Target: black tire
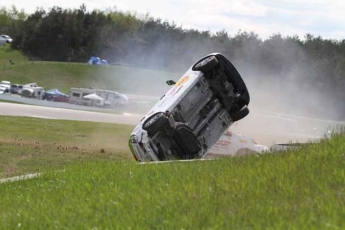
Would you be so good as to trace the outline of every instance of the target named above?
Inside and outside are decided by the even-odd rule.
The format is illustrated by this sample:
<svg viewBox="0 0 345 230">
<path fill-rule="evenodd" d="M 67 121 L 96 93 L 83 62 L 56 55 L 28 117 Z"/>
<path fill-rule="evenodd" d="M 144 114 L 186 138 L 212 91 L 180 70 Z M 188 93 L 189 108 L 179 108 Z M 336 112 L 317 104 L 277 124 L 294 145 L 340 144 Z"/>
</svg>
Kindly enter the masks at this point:
<svg viewBox="0 0 345 230">
<path fill-rule="evenodd" d="M 160 112 L 155 114 L 150 117 L 143 123 L 142 128 L 147 131 L 149 136 L 151 136 L 155 134 L 165 123 L 167 120 L 167 119 L 164 114 L 165 113 Z"/>
<path fill-rule="evenodd" d="M 231 117 L 233 122 L 235 122 L 242 119 L 249 114 L 249 110 L 248 107 L 244 106 L 246 107 L 244 107 L 240 110 L 231 114 L 230 117 Z"/>
<path fill-rule="evenodd" d="M 201 60 L 197 63 L 194 65 L 193 70 L 197 71 L 201 71 L 201 72 L 205 73 L 209 71 L 215 67 L 217 64 L 218 66 L 218 61 L 216 57 L 214 56 L 210 56 L 206 58 L 202 60 Z"/>
<path fill-rule="evenodd" d="M 240 106 L 240 107 L 244 106 L 248 106 L 248 105 L 250 101 L 249 97 L 248 95 L 250 94 L 243 93 L 237 98 L 237 102 Z"/>
<path fill-rule="evenodd" d="M 228 82 L 232 84 L 235 88 L 237 93 L 241 94 L 240 99 L 243 103 L 242 104 L 248 105 L 250 101 L 250 96 L 247 88 L 241 76 L 237 70 L 231 62 L 224 56 L 220 54 L 217 54 L 217 58 L 219 61 L 220 65 L 223 64 L 227 76 Z"/>
</svg>

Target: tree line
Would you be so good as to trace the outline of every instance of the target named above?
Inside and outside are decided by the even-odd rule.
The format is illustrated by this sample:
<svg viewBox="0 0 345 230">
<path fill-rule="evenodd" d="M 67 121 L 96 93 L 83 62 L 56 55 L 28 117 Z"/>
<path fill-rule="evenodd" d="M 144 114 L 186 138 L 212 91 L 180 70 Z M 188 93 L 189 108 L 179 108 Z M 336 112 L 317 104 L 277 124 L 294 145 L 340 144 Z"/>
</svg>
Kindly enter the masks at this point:
<svg viewBox="0 0 345 230">
<path fill-rule="evenodd" d="M 331 117 L 336 119 L 345 117 L 345 105 L 342 101 L 345 97 L 345 40 L 325 39 L 308 33 L 303 38 L 293 35 L 284 37 L 279 34 L 274 34 L 267 39 L 263 40 L 254 32 L 240 31 L 236 34 L 229 34 L 225 29 L 215 33 L 193 29 L 186 29 L 171 22 L 152 17 L 148 14 L 139 14 L 120 11 L 114 8 L 103 11 L 97 10 L 88 11 L 83 4 L 78 9 L 66 9 L 56 6 L 48 10 L 37 8 L 33 14 L 27 14 L 14 6 L 9 9 L 4 7 L 0 9 L 0 33 L 10 35 L 13 39 L 12 47 L 21 50 L 33 60 L 85 62 L 92 56 L 97 56 L 105 59 L 110 63 L 124 63 L 136 67 L 178 72 L 184 71 L 204 55 L 214 52 L 221 52 L 232 61 L 249 84 L 253 92 L 264 90 L 264 94 L 257 93 L 258 97 L 272 100 L 272 109 L 278 106 L 280 110 L 286 112 L 295 106 L 295 110 L 313 110 L 325 117 L 329 115 L 327 111 L 337 111 Z M 289 106 L 285 106 L 275 100 L 276 94 L 285 99 Z"/>
</svg>

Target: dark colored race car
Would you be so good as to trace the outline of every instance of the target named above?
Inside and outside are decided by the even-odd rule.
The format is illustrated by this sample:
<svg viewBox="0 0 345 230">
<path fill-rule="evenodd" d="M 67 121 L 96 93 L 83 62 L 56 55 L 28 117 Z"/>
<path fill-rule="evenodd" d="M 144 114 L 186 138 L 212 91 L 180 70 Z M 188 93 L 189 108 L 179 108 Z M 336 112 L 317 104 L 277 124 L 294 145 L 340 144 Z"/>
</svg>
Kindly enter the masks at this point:
<svg viewBox="0 0 345 230">
<path fill-rule="evenodd" d="M 244 118 L 249 112 L 248 105 L 250 101 L 249 93 L 245 84 L 239 73 L 233 65 L 226 57 L 219 53 L 212 53 L 203 58 L 195 63 L 177 82 L 170 81 L 166 82 L 174 86 L 167 92 L 147 114 L 135 128 L 130 137 L 129 142 L 129 146 L 136 160 L 141 162 L 150 161 L 183 160 L 192 159 L 200 159 L 206 154 L 208 150 L 234 122 Z"/>
</svg>

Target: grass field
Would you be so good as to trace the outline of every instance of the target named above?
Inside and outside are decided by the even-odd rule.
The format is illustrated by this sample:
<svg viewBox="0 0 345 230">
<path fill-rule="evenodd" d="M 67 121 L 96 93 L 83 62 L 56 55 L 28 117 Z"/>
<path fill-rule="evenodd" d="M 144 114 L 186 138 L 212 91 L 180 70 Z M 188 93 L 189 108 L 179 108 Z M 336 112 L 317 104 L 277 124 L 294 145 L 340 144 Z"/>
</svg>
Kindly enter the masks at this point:
<svg viewBox="0 0 345 230">
<path fill-rule="evenodd" d="M 0 179 L 31 173 L 42 173 L 39 178 L 21 181 L 0 183 L 0 229 L 181 229 L 345 229 L 345 136 L 340 134 L 298 150 L 256 156 L 238 157 L 208 161 L 180 162 L 157 164 L 139 164 L 135 162 L 127 146 L 129 136 L 134 126 L 99 123 L 0 116 Z M 119 66 L 97 67 L 80 63 L 32 62 L 19 52 L 7 46 L 0 46 L 0 79 L 22 84 L 36 82 L 47 90 L 51 88 L 58 88 L 67 94 L 70 87 L 86 87 L 105 88 L 125 93 L 152 94 L 160 94 L 165 91 L 164 80 L 178 78 L 181 74 L 176 74 Z M 8 59 L 14 60 L 15 65 L 9 65 Z M 151 82 L 155 83 L 156 87 L 147 87 Z"/>
<path fill-rule="evenodd" d="M 1 131 L 0 138 L 0 177 L 37 172 L 43 173 L 41 177 L 35 179 L 0 184 L 0 229 L 204 229 L 345 229 L 345 136 L 335 134 L 332 139 L 323 140 L 320 144 L 314 144 L 298 150 L 257 156 L 239 157 L 210 161 L 181 162 L 158 164 L 137 164 L 133 159 L 127 147 L 127 137 L 133 127 L 101 123 L 49 120 L 30 118 L 1 117 L 0 124 Z"/>
<path fill-rule="evenodd" d="M 92 161 L 96 160 L 105 161 L 121 160 L 125 159 L 130 160 L 134 159 L 131 154 L 127 145 L 128 139 L 133 127 L 129 126 L 105 123 L 51 120 L 34 118 L 26 118 L 6 116 L 1 116 L 0 123 L 1 132 L 0 137 L 0 178 L 9 177 L 22 174 L 35 173 L 42 170 L 46 170 L 58 168 L 80 161 Z"/>
<path fill-rule="evenodd" d="M 25 84 L 34 82 L 48 90 L 53 88 L 57 88 L 64 93 L 68 93 L 71 87 L 90 87 L 111 90 L 115 90 L 124 93 L 146 94 L 160 96 L 165 93 L 169 87 L 164 82 L 169 79 L 177 79 L 181 77 L 181 73 L 172 73 L 121 66 L 91 66 L 86 64 L 87 60 L 83 63 L 53 62 L 31 61 L 17 50 L 12 49 L 9 45 L 0 46 L 0 72 L 1 80 L 7 80 L 15 84 Z M 14 65 L 9 64 L 10 59 L 14 61 Z"/>
<path fill-rule="evenodd" d="M 16 62 L 23 62 L 28 61 L 28 58 L 24 55 L 18 50 L 11 48 L 9 44 L 5 44 L 0 46 L 0 64 L 1 70 L 3 70 L 8 66 L 10 66 L 9 59 L 13 60 Z"/>
</svg>

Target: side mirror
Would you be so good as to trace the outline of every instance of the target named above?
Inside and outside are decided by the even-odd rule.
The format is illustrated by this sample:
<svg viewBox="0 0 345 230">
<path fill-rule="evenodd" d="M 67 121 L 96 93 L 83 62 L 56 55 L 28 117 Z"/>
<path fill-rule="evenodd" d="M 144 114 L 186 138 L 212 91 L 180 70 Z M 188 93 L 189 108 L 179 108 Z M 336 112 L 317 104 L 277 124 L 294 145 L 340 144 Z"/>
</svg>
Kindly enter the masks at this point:
<svg viewBox="0 0 345 230">
<path fill-rule="evenodd" d="M 165 82 L 170 86 L 171 85 L 175 85 L 176 83 L 176 82 L 172 80 L 169 80 Z"/>
</svg>

